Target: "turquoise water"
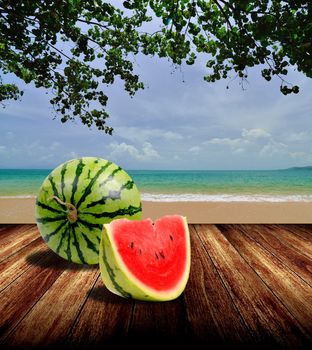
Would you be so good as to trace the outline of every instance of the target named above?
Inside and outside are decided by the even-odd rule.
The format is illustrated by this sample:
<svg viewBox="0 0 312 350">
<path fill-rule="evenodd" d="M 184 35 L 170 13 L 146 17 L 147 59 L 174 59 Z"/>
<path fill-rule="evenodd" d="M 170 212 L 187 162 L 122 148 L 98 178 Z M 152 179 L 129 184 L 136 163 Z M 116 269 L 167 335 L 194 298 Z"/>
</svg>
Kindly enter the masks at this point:
<svg viewBox="0 0 312 350">
<path fill-rule="evenodd" d="M 308 169 L 289 169 L 285 170 L 241 171 L 155 171 L 139 170 L 127 171 L 136 183 L 142 194 L 143 199 L 152 200 L 220 200 L 224 201 L 243 200 L 251 201 L 256 200 L 273 200 L 277 201 L 292 200 L 305 200 L 312 201 L 312 170 Z M 33 196 L 37 195 L 40 185 L 51 170 L 47 169 L 0 169 L 0 196 Z"/>
<path fill-rule="evenodd" d="M 49 174 L 51 170 L 47 169 L 43 170 L 44 169 L 0 169 L 0 196 L 32 196 L 37 195 L 39 189 L 45 177 Z"/>
</svg>

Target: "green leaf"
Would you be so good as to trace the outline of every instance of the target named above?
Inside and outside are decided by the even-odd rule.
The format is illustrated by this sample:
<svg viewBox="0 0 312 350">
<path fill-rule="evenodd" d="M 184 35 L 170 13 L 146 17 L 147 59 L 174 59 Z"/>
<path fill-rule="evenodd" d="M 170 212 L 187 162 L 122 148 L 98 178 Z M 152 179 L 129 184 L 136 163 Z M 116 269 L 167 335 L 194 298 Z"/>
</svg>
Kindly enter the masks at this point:
<svg viewBox="0 0 312 350">
<path fill-rule="evenodd" d="M 296 94 L 300 93 L 299 92 L 299 87 L 297 86 L 293 86 L 292 88 L 292 92 Z"/>
<path fill-rule="evenodd" d="M 280 90 L 282 94 L 299 93 L 299 86 L 286 86 L 282 76 L 287 75 L 290 67 L 294 66 L 308 78 L 312 78 L 312 29 L 311 16 L 312 8 L 309 2 L 275 0 L 271 1 L 226 1 L 222 2 L 198 0 L 165 1 L 126 0 L 122 2 L 96 0 L 86 1 L 79 0 L 59 1 L 32 1 L 20 0 L 1 6 L 3 16 L 0 16 L 0 66 L 2 74 L 14 74 L 26 82 L 53 92 L 54 96 L 50 101 L 56 116 L 60 116 L 62 122 L 78 119 L 88 127 L 93 125 L 111 135 L 112 129 L 107 124 L 109 117 L 105 108 L 108 102 L 108 97 L 105 93 L 107 86 L 121 80 L 125 89 L 131 97 L 144 86 L 135 70 L 136 56 L 140 54 L 167 58 L 173 65 L 194 64 L 198 53 L 207 61 L 208 72 L 204 78 L 207 82 L 213 83 L 218 80 L 238 75 L 245 80 L 245 69 L 258 66 L 264 79 L 269 81 L 273 78 L 282 80 Z M 22 94 L 15 85 L 3 84 L 0 78 L 0 100 L 19 99 Z M 159 29 L 159 22 L 164 21 Z M 6 10 L 8 5 L 11 13 Z"/>
</svg>

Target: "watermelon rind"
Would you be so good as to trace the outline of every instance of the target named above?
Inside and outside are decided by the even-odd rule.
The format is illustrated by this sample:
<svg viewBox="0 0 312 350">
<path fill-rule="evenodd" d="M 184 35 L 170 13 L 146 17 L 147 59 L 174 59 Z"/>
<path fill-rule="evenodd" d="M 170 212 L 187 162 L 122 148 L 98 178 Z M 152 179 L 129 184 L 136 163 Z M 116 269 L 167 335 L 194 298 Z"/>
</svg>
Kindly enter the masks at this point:
<svg viewBox="0 0 312 350">
<path fill-rule="evenodd" d="M 191 261 L 190 236 L 186 217 L 182 217 L 186 234 L 186 248 L 187 252 L 186 257 L 186 266 L 184 273 L 179 282 L 172 290 L 160 291 L 153 289 L 146 285 L 136 278 L 123 262 L 121 257 L 114 242 L 112 233 L 111 233 L 109 224 L 104 224 L 100 246 L 99 263 L 102 279 L 105 286 L 113 293 L 122 297 L 146 301 L 168 301 L 173 300 L 179 297 L 185 289 L 189 277 Z"/>
<path fill-rule="evenodd" d="M 142 208 L 140 194 L 138 189 L 129 174 L 115 163 L 105 159 L 94 157 L 84 157 L 70 160 L 56 167 L 44 180 L 38 194 L 36 202 L 36 218 L 38 230 L 46 243 L 56 254 L 69 261 L 80 264 L 99 264 L 99 249 L 103 225 L 117 218 L 127 218 L 131 220 L 137 220 L 141 219 Z M 69 205 L 77 208 L 77 219 L 69 217 Z"/>
</svg>

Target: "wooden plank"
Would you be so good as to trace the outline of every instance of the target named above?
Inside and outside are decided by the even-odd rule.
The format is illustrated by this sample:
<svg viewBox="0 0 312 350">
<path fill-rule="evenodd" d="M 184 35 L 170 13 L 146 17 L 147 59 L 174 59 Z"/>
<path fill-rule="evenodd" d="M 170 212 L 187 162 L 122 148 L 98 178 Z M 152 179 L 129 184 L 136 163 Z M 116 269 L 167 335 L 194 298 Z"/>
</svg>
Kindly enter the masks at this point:
<svg viewBox="0 0 312 350">
<path fill-rule="evenodd" d="M 304 225 L 274 225 L 273 227 L 278 229 L 280 237 L 291 245 L 298 249 L 297 250 L 306 255 L 310 258 L 312 258 L 312 225 L 302 226 Z"/>
<path fill-rule="evenodd" d="M 191 336 L 194 342 L 207 345 L 218 344 L 230 344 L 249 343 L 253 340 L 241 316 L 233 302 L 215 267 L 206 251 L 195 230 L 193 225 L 190 225 L 191 246 L 192 256 L 190 278 L 184 294 L 185 303 Z"/>
<path fill-rule="evenodd" d="M 21 249 L 14 254 L 3 260 L 0 265 L 0 277 L 1 275 L 0 284 L 0 292 L 16 279 L 29 268 L 32 266 L 29 262 L 34 263 L 42 257 L 42 252 L 49 250 L 40 237 L 30 243 L 25 248 Z"/>
<path fill-rule="evenodd" d="M 300 325 L 297 321 L 264 283 L 262 280 L 246 262 L 238 252 L 224 236 L 215 226 L 207 225 L 195 225 L 196 230 L 204 244 L 223 281 L 233 300 L 240 312 L 257 343 L 274 345 L 300 348 L 304 348 L 307 342 L 306 334 Z M 259 265 L 271 262 L 266 258 L 260 256 L 253 260 Z M 255 255 L 258 251 L 258 247 L 255 247 Z M 237 231 L 235 237 L 239 237 Z"/>
<path fill-rule="evenodd" d="M 2 231 L 0 231 L 0 244 L 2 244 L 9 241 L 12 242 L 16 239 L 15 238 L 20 236 L 24 232 L 35 227 L 36 226 L 32 224 L 30 225 L 6 225 Z"/>
<path fill-rule="evenodd" d="M 146 337 L 149 342 L 160 347 L 171 341 L 174 345 L 221 345 L 264 345 L 268 343 L 296 349 L 311 344 L 312 290 L 308 285 L 310 265 L 307 264 L 312 231 L 309 226 L 299 226 L 299 234 L 295 234 L 297 226 L 273 225 L 268 226 L 228 225 L 220 226 L 221 231 L 214 226 L 202 225 L 190 226 L 192 255 L 191 275 L 185 291 L 177 300 L 164 303 L 155 303 L 126 300 L 107 291 L 99 277 L 98 267 L 87 267 L 71 264 L 60 258 L 46 247 L 39 234 L 24 245 L 19 243 L 28 232 L 37 230 L 35 226 L 24 226 L 6 227 L 0 234 L 0 240 L 7 250 L 0 267 L 0 289 L 3 282 L 5 287 L 0 294 L 0 341 L 5 340 L 4 346 L 27 347 L 36 346 L 40 348 L 62 344 L 75 347 L 96 347 L 109 344 L 136 345 Z M 6 235 L 1 235 L 6 230 Z"/>
<path fill-rule="evenodd" d="M 279 226 L 282 226 L 291 229 L 295 229 L 299 231 L 300 232 L 302 232 L 304 236 L 306 236 L 307 239 L 311 240 L 312 230 L 312 225 L 310 224 L 299 224 L 297 225 L 283 224 Z"/>
<path fill-rule="evenodd" d="M 22 227 L 19 227 L 12 232 L 9 236 L 0 243 L 0 262 L 2 261 L 20 249 L 24 247 L 34 240 L 41 236 L 40 235 L 35 225 L 28 225 L 24 228 L 22 224 Z"/>
<path fill-rule="evenodd" d="M 287 240 L 283 240 L 283 234 L 279 228 L 265 225 L 240 225 L 236 228 L 247 233 L 249 237 L 258 242 L 263 247 L 266 249 L 290 269 L 293 271 L 307 283 L 312 287 L 312 259 L 308 258 L 302 251 L 306 251 L 305 247 L 308 243 L 304 246 L 302 246 L 300 251 L 292 245 L 287 244 Z"/>
<path fill-rule="evenodd" d="M 40 299 L 6 339 L 6 343 L 17 348 L 26 348 L 33 347 L 44 348 L 47 346 L 52 346 L 59 343 L 64 343 L 68 332 L 75 320 L 88 295 L 90 289 L 94 284 L 99 272 L 97 265 L 90 266 L 66 263 L 65 271 L 58 269 L 62 273 L 59 277 Z M 54 270 L 52 269 L 46 269 L 46 273 Z"/>
<path fill-rule="evenodd" d="M 0 238 L 1 236 L 3 231 L 9 228 L 11 227 L 9 226 L 16 226 L 18 225 L 4 224 L 0 224 Z"/>
<path fill-rule="evenodd" d="M 100 347 L 102 344 L 106 346 L 111 343 L 121 343 L 126 335 L 132 313 L 133 301 L 122 298 L 108 291 L 104 285 L 100 276 L 99 276 L 87 299 L 70 332 L 67 341 L 67 343 L 74 348 L 85 349 L 92 347 Z"/>
<path fill-rule="evenodd" d="M 257 233 L 253 233 L 251 229 L 246 230 L 246 226 L 240 226 L 236 225 L 223 227 L 224 236 L 233 244 L 243 257 L 257 273 L 265 283 L 269 286 L 272 291 L 286 307 L 293 316 L 301 324 L 301 328 L 305 329 L 306 334 L 312 334 L 312 288 L 288 268 L 281 260 L 264 248 L 251 237 Z"/>
<path fill-rule="evenodd" d="M 292 232 L 296 235 L 297 235 L 310 242 L 311 242 L 312 234 L 312 226 L 311 224 L 307 224 L 305 225 L 302 224 L 298 225 L 279 225 L 279 226 L 291 231 Z"/>
<path fill-rule="evenodd" d="M 6 337 L 29 311 L 56 280 L 62 272 L 62 269 L 66 266 L 66 262 L 50 251 L 44 251 L 41 258 L 36 261 L 27 271 L 0 293 L 0 316 L 0 341 Z"/>
</svg>

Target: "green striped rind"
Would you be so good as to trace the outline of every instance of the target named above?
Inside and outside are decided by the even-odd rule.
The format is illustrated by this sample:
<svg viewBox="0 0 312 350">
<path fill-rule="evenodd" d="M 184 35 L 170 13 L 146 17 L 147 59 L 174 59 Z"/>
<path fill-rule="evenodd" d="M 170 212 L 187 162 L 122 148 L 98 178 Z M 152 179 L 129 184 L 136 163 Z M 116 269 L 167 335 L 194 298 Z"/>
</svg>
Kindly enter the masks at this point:
<svg viewBox="0 0 312 350">
<path fill-rule="evenodd" d="M 125 298 L 133 298 L 141 300 L 147 300 L 156 301 L 157 299 L 152 298 L 139 288 L 132 283 L 124 272 L 120 268 L 113 250 L 112 245 L 108 237 L 106 230 L 104 229 L 100 246 L 100 256 L 99 263 L 101 274 L 102 279 L 105 285 L 112 293 L 116 294 Z"/>
<path fill-rule="evenodd" d="M 124 283 L 121 277 L 121 272 L 117 265 L 116 261 L 112 252 L 110 243 L 107 237 L 103 237 L 100 244 L 100 259 L 99 261 L 100 269 L 103 281 L 107 288 L 112 292 L 126 298 L 132 298 L 132 294 L 127 291 L 123 288 Z"/>
<path fill-rule="evenodd" d="M 175 299 L 181 295 L 185 288 L 189 277 L 191 256 L 190 255 L 190 240 L 187 222 L 185 217 L 183 217 L 184 227 L 186 234 L 186 239 L 187 259 L 185 272 L 179 283 L 174 290 L 166 291 L 157 291 L 150 288 L 143 284 L 133 276 L 123 263 L 117 248 L 115 247 L 110 230 L 110 224 L 104 224 L 100 247 L 99 263 L 101 275 L 104 285 L 113 293 L 125 298 L 131 298 L 139 300 L 152 301 L 167 301 Z"/>
<path fill-rule="evenodd" d="M 43 238 L 52 250 L 62 257 L 76 263 L 97 264 L 98 260 L 99 245 L 103 224 L 111 222 L 113 219 L 125 217 L 129 219 L 137 220 L 141 218 L 141 203 L 140 194 L 134 182 L 126 172 L 114 163 L 103 159 L 91 157 L 86 157 L 78 159 L 71 160 L 54 169 L 44 181 L 37 196 L 36 215 L 38 228 Z M 71 203 L 77 208 L 78 216 L 77 222 L 71 225 L 67 218 L 67 208 L 51 198 L 56 195 L 60 200 Z"/>
</svg>

